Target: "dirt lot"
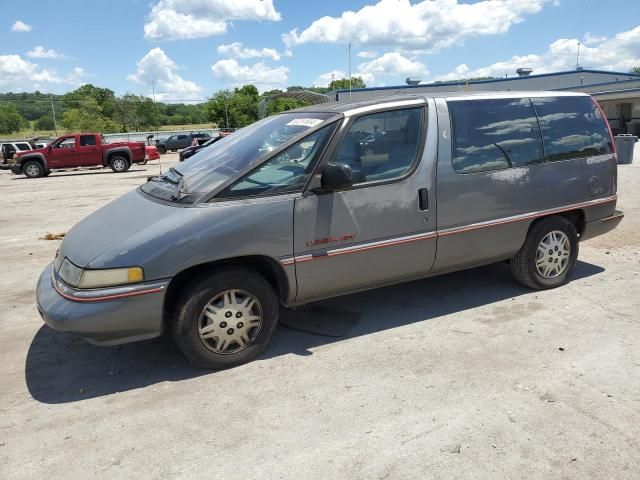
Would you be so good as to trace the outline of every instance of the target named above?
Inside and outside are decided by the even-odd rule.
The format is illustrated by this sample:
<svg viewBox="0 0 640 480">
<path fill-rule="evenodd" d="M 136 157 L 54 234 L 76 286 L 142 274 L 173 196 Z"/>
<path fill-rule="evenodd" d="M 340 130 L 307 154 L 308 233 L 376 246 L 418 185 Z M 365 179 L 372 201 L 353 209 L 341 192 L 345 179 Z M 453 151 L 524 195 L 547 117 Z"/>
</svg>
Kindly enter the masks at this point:
<svg viewBox="0 0 640 480">
<path fill-rule="evenodd" d="M 270 350 L 257 361 L 234 369 L 213 373 L 192 368 L 166 339 L 111 348 L 97 348 L 44 327 L 33 304 L 36 278 L 53 255 L 59 241 L 39 239 L 49 233 L 64 233 L 78 220 L 158 171 L 158 164 L 139 167 L 119 176 L 107 171 L 57 173 L 46 179 L 28 180 L 0 170 L 0 264 L 4 270 L 0 280 L 0 479 L 70 478 L 289 478 L 418 478 L 640 478 L 640 161 L 638 153 L 634 165 L 620 167 L 618 206 L 627 214 L 617 231 L 581 244 L 580 261 L 571 284 L 549 292 L 532 292 L 514 284 L 504 263 L 338 299 L 320 304 L 327 319 L 358 318 L 347 337 L 332 338 L 280 327 Z"/>
</svg>

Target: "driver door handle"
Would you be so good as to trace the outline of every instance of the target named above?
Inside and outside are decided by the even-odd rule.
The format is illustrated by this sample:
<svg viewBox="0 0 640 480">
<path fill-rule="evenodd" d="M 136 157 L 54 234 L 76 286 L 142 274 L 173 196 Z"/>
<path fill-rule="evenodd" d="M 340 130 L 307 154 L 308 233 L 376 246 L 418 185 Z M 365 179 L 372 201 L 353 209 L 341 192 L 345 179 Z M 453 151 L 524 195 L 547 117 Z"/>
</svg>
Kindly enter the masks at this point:
<svg viewBox="0 0 640 480">
<path fill-rule="evenodd" d="M 429 207 L 428 202 L 428 190 L 427 188 L 423 188 L 418 190 L 419 209 L 422 211 L 428 210 Z"/>
</svg>

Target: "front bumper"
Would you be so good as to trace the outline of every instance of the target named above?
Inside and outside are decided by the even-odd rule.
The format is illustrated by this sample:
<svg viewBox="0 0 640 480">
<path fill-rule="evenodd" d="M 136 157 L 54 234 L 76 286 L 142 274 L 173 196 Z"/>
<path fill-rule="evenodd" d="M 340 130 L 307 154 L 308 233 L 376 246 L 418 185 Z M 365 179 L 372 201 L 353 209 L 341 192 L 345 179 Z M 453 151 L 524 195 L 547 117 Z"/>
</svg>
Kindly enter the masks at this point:
<svg viewBox="0 0 640 480">
<path fill-rule="evenodd" d="M 159 336 L 163 330 L 163 311 L 164 297 L 169 280 L 145 283 L 140 285 L 96 290 L 76 290 L 62 284 L 53 274 L 53 267 L 50 263 L 42 273 L 37 283 L 37 308 L 45 323 L 53 329 L 86 338 L 90 343 L 106 346 L 132 342 Z"/>
<path fill-rule="evenodd" d="M 605 218 L 589 222 L 586 223 L 580 237 L 580 241 L 582 241 L 604 234 L 614 229 L 622 220 L 624 216 L 623 212 L 616 210 L 613 215 Z"/>
</svg>

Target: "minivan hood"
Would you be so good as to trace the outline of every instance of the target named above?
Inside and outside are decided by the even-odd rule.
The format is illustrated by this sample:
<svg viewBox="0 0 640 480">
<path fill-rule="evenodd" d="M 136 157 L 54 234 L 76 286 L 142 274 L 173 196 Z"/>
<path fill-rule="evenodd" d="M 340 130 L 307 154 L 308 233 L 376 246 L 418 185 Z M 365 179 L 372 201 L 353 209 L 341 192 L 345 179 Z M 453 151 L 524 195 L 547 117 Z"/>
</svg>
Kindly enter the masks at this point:
<svg viewBox="0 0 640 480">
<path fill-rule="evenodd" d="M 106 250 L 115 246 L 149 226 L 176 213 L 181 208 L 155 202 L 148 199 L 139 192 L 134 190 L 120 197 L 91 214 L 73 227 L 67 234 L 60 248 L 60 255 L 67 258 L 75 264 L 82 267 L 88 266 L 90 262 Z"/>
</svg>

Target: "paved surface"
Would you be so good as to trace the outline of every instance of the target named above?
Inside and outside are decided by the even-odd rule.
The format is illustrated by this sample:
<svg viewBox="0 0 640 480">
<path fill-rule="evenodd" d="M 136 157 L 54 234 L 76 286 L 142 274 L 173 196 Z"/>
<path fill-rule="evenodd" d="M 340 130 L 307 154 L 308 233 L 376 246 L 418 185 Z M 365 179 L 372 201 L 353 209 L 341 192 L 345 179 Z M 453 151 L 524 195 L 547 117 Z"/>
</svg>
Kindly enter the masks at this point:
<svg viewBox="0 0 640 480">
<path fill-rule="evenodd" d="M 390 478 L 593 478 L 640 479 L 640 167 L 640 157 L 634 165 L 620 167 L 619 205 L 628 215 L 616 231 L 584 243 L 573 281 L 562 289 L 536 293 L 515 285 L 504 263 L 321 303 L 319 313 L 329 320 L 357 318 L 357 324 L 345 338 L 330 338 L 281 327 L 269 351 L 260 360 L 234 369 L 213 373 L 192 368 L 166 339 L 114 348 L 97 348 L 43 327 L 34 304 L 34 285 L 41 270 L 52 258 L 58 242 L 38 239 L 48 233 L 66 232 L 74 223 L 103 204 L 143 182 L 158 166 L 136 167 L 126 174 L 76 172 L 55 174 L 46 179 L 28 180 L 0 171 L 0 263 L 3 269 L 0 281 L 0 479 L 115 478 L 287 478 Z"/>
</svg>

